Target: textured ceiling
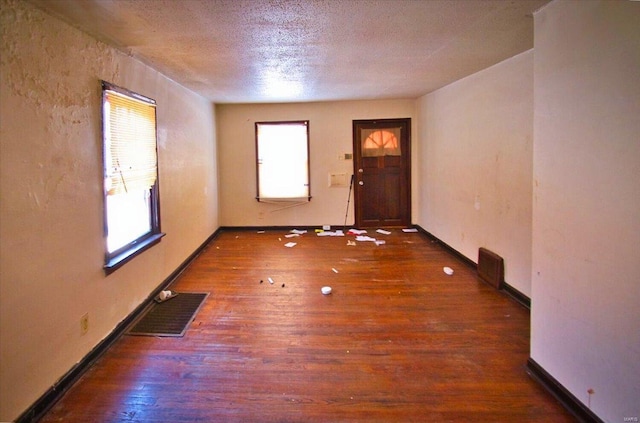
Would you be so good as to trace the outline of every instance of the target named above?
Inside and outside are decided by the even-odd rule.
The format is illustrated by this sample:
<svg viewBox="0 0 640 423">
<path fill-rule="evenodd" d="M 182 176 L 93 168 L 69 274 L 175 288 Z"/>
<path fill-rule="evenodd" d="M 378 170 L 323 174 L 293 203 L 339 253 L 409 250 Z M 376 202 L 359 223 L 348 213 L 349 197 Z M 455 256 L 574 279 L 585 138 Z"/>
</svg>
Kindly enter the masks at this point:
<svg viewBox="0 0 640 423">
<path fill-rule="evenodd" d="M 217 103 L 314 101 L 397 98 L 415 98 L 533 47 L 533 13 L 549 0 L 212 0 L 30 0 L 35 4 L 97 38 L 110 44 L 148 64 L 179 83 Z"/>
</svg>

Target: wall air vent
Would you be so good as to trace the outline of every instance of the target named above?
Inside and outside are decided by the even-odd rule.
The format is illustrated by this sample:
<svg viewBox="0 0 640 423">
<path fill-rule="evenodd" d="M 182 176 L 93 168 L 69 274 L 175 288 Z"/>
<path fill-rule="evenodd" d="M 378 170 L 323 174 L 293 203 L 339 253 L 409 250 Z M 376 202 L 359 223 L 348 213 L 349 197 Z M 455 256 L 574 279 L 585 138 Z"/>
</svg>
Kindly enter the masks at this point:
<svg viewBox="0 0 640 423">
<path fill-rule="evenodd" d="M 480 278 L 497 289 L 502 287 L 504 280 L 504 262 L 503 258 L 485 248 L 479 248 L 477 270 Z"/>
</svg>

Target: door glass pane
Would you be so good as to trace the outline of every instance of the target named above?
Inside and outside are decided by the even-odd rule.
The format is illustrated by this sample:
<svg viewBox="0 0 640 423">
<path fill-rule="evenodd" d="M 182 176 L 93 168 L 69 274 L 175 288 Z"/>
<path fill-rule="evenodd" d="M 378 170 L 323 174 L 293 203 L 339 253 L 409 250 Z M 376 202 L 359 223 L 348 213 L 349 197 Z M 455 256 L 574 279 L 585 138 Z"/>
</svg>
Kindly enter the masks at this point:
<svg viewBox="0 0 640 423">
<path fill-rule="evenodd" d="M 400 141 L 401 127 L 396 128 L 374 129 L 362 129 L 361 134 L 361 139 L 362 155 L 365 157 L 392 156 L 401 156 Z"/>
</svg>

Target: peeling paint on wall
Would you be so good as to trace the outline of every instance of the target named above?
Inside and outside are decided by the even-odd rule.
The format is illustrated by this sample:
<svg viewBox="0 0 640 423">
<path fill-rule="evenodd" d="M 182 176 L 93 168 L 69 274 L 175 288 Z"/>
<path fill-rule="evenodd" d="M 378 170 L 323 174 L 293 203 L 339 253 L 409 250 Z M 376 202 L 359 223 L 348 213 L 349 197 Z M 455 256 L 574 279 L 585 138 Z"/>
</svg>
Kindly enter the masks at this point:
<svg viewBox="0 0 640 423">
<path fill-rule="evenodd" d="M 27 1 L 0 0 L 0 334 L 0 421 L 12 421 L 69 370 L 133 310 L 187 257 L 218 228 L 217 177 L 214 109 L 210 102 L 168 79 L 156 71 L 34 7 Z M 161 243 L 106 278 L 102 268 L 104 258 L 101 105 L 101 80 L 106 80 L 156 98 L 158 102 L 158 124 L 162 142 L 160 158 L 162 228 L 168 234 Z M 91 310 L 92 327 L 82 338 L 77 330 L 79 317 Z M 172 164 L 172 158 L 179 158 L 180 167 Z"/>
</svg>

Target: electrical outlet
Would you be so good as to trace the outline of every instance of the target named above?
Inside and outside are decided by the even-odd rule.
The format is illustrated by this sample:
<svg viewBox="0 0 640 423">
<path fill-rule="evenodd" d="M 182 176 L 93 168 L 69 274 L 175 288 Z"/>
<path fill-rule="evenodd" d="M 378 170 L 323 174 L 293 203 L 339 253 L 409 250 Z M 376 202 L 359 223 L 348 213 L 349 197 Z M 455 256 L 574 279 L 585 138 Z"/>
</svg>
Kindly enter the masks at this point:
<svg viewBox="0 0 640 423">
<path fill-rule="evenodd" d="M 88 331 L 89 327 L 89 317 L 88 313 L 86 313 L 81 317 L 80 321 L 80 325 L 81 335 L 85 335 Z"/>
</svg>

